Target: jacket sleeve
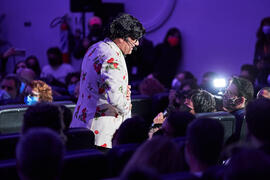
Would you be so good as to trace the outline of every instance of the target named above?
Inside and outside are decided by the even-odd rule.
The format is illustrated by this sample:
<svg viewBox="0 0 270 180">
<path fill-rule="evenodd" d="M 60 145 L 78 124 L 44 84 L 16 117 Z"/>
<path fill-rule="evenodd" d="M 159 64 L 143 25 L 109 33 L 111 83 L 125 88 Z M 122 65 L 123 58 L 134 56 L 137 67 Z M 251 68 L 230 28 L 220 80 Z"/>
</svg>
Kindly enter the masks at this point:
<svg viewBox="0 0 270 180">
<path fill-rule="evenodd" d="M 104 57 L 104 60 L 102 64 L 101 71 L 101 83 L 104 84 L 98 87 L 103 87 L 101 91 L 105 90 L 107 101 L 113 106 L 120 115 L 126 115 L 130 113 L 129 107 L 130 105 L 130 101 L 128 101 L 126 97 L 127 93 L 127 79 L 125 79 L 125 75 L 126 69 L 124 62 L 123 64 L 124 59 L 119 59 L 122 58 L 116 55 L 115 55 L 110 54 L 110 56 Z"/>
</svg>

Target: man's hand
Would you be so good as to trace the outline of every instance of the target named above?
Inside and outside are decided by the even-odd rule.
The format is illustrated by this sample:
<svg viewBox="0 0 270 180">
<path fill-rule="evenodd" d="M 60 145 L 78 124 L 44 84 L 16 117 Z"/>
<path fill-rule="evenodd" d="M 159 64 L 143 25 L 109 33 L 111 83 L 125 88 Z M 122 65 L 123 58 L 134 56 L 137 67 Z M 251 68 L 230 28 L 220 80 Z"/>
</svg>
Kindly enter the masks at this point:
<svg viewBox="0 0 270 180">
<path fill-rule="evenodd" d="M 132 109 L 132 103 L 130 103 L 129 108 L 130 112 Z"/>
<path fill-rule="evenodd" d="M 165 120 L 165 118 L 162 112 L 161 112 L 154 118 L 153 123 L 156 124 L 162 124 Z"/>
</svg>

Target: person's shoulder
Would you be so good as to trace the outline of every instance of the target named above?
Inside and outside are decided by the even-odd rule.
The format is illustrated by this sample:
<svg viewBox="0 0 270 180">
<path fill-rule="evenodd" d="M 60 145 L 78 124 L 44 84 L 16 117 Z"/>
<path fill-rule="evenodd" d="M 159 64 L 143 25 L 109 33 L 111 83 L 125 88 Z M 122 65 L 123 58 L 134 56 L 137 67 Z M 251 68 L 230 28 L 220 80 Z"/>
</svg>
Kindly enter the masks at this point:
<svg viewBox="0 0 270 180">
<path fill-rule="evenodd" d="M 50 65 L 45 65 L 42 69 L 42 71 L 47 71 L 52 69 Z"/>
<path fill-rule="evenodd" d="M 120 54 L 120 50 L 118 53 L 118 48 L 117 50 L 116 46 L 113 41 L 106 39 L 103 41 L 101 41 L 97 43 L 92 47 L 91 48 L 91 49 L 96 52 L 95 53 L 101 56 L 112 57 L 119 56 Z"/>
<path fill-rule="evenodd" d="M 64 69 L 72 69 L 73 71 L 73 68 L 70 64 L 64 63 L 60 66 Z"/>
</svg>

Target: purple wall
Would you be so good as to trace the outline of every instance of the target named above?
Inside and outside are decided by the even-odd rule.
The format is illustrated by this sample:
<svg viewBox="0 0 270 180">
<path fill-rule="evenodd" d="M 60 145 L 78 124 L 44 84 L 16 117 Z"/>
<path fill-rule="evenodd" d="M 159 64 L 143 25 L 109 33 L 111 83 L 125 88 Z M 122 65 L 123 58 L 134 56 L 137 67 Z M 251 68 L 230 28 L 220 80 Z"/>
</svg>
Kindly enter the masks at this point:
<svg viewBox="0 0 270 180">
<path fill-rule="evenodd" d="M 217 71 L 222 73 L 227 76 L 239 73 L 241 65 L 245 63 L 252 63 L 255 42 L 256 40 L 255 34 L 261 19 L 266 16 L 270 16 L 270 0 L 218 0 L 176 0 L 177 2 L 171 16 L 165 24 L 159 29 L 145 35 L 156 44 L 162 41 L 167 31 L 170 27 L 178 27 L 181 31 L 183 36 L 184 62 L 182 69 L 189 70 L 195 74 L 200 79 L 203 73 L 207 71 Z M 59 27 L 53 29 L 49 28 L 49 24 L 53 18 L 64 15 L 65 13 L 69 14 L 74 28 L 75 17 L 79 18 L 81 14 L 69 13 L 69 0 L 48 0 L 44 1 L 28 0 L 21 1 L 17 0 L 0 0 L 0 14 L 5 13 L 7 18 L 0 24 L 5 33 L 5 38 L 11 42 L 14 47 L 27 49 L 27 55 L 36 54 L 41 61 L 42 66 L 47 63 L 46 54 L 47 47 L 59 45 Z M 127 12 L 137 17 L 145 24 L 147 24 L 159 21 L 159 17 L 165 12 L 170 0 L 153 0 L 149 1 L 141 0 L 132 1 L 122 0 L 103 0 L 103 2 L 121 2 L 125 3 Z M 24 21 L 32 21 L 32 27 L 23 27 Z M 79 60 L 74 62 L 79 68 Z M 88 14 L 89 18 L 93 14 Z"/>
</svg>

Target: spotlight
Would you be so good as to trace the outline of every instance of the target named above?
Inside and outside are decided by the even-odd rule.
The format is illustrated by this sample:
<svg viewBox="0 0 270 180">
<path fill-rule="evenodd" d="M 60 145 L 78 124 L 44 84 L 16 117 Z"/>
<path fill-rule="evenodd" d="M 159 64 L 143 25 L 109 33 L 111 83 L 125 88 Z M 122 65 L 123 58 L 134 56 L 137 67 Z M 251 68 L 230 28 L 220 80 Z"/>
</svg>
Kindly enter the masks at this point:
<svg viewBox="0 0 270 180">
<path fill-rule="evenodd" d="M 226 79 L 224 78 L 215 78 L 213 81 L 213 86 L 215 90 L 215 94 L 219 96 L 222 96 L 224 93 L 225 89 L 227 85 Z"/>
<path fill-rule="evenodd" d="M 222 88 L 226 87 L 226 80 L 223 78 L 217 78 L 213 80 L 213 86 L 216 88 Z"/>
</svg>

